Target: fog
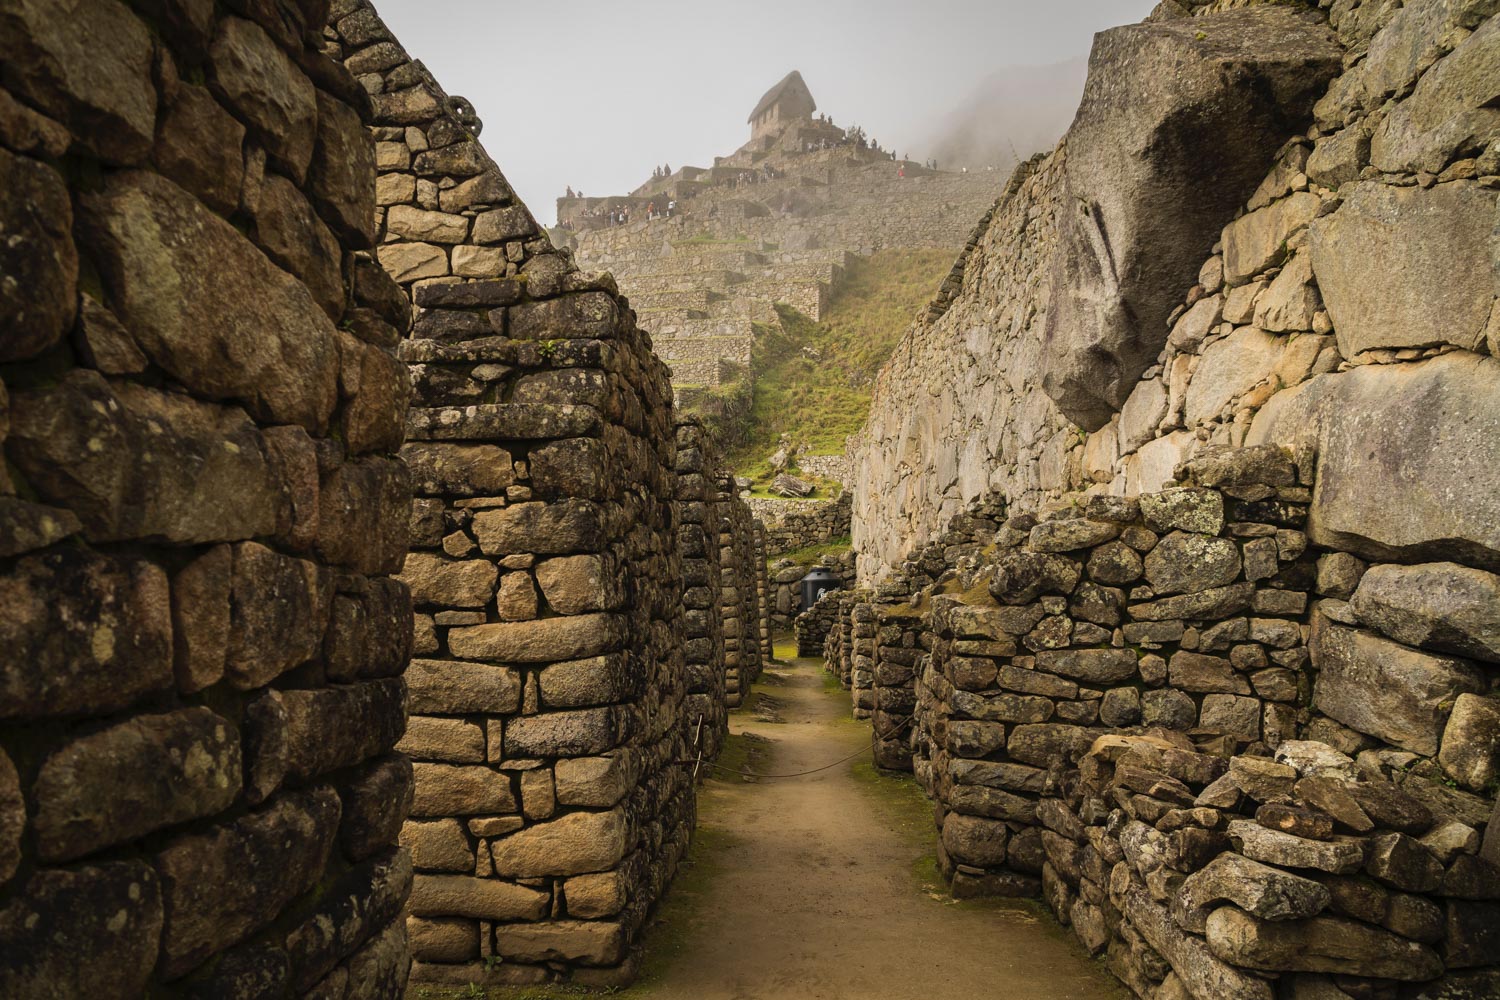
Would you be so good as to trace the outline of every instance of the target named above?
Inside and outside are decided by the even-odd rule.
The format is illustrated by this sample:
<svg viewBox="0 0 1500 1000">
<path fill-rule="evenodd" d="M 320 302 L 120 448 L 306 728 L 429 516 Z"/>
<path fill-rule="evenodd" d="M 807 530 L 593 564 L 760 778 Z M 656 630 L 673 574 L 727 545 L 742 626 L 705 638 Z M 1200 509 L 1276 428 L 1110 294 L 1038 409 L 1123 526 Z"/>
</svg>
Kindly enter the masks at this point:
<svg viewBox="0 0 1500 1000">
<path fill-rule="evenodd" d="M 1051 143 L 1066 127 L 1082 86 L 1083 62 L 1095 31 L 1138 20 L 1155 5 L 1149 0 L 762 0 L 747 4 L 710 0 L 587 0 L 517 3 L 512 0 L 382 0 L 377 9 L 413 57 L 424 62 L 448 92 L 471 99 L 485 124 L 481 140 L 539 220 L 553 221 L 553 201 L 567 185 L 591 195 L 622 193 L 639 185 L 657 164 L 711 166 L 713 156 L 730 153 L 749 138 L 746 118 L 760 96 L 792 69 L 800 70 L 822 111 L 843 125 L 858 124 L 885 147 L 919 160 L 936 156 L 942 166 L 1005 164 Z"/>
</svg>

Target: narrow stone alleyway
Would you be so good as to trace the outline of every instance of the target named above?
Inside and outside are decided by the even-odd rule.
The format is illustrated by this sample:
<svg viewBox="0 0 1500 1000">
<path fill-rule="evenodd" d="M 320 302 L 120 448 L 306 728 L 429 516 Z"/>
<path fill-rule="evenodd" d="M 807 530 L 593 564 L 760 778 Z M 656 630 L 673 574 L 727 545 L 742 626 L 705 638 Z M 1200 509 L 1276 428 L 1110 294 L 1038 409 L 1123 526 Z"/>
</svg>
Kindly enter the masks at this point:
<svg viewBox="0 0 1500 1000">
<path fill-rule="evenodd" d="M 692 867 L 674 888 L 647 938 L 647 976 L 632 995 L 691 1000 L 810 1000 L 1001 997 L 1053 1000 L 1124 997 L 1120 986 L 1068 936 L 1031 904 L 956 903 L 938 894 L 928 807 L 909 779 L 875 774 L 865 754 L 808 777 L 748 782 L 732 774 L 712 778 L 702 798 Z M 750 769 L 778 774 L 814 768 L 855 752 L 869 741 L 867 726 L 848 719 L 847 696 L 825 689 L 821 660 L 801 659 L 773 666 L 757 684 L 758 700 L 732 717 L 733 745 L 724 763 L 745 768 L 743 747 L 751 746 Z"/>
</svg>

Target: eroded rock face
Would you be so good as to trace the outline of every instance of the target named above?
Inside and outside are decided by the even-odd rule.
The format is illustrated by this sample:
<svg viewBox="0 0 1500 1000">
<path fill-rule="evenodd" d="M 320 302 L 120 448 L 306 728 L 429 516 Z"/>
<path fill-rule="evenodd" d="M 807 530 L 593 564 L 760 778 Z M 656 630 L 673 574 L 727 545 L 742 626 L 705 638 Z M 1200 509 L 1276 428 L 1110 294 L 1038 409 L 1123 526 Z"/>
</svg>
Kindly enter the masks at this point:
<svg viewBox="0 0 1500 1000">
<path fill-rule="evenodd" d="M 1267 6 L 1113 29 L 1097 37 L 1082 106 L 1065 140 L 1067 189 L 1058 222 L 1060 247 L 1053 264 L 1053 298 L 1044 339 L 1043 388 L 1068 418 L 1088 430 L 1099 428 L 1123 406 L 1140 376 L 1166 342 L 1168 314 L 1197 275 L 1203 258 L 1238 205 L 1253 191 L 1285 136 L 1301 128 L 1315 99 L 1340 66 L 1341 50 L 1325 26 L 1281 7 Z"/>
</svg>

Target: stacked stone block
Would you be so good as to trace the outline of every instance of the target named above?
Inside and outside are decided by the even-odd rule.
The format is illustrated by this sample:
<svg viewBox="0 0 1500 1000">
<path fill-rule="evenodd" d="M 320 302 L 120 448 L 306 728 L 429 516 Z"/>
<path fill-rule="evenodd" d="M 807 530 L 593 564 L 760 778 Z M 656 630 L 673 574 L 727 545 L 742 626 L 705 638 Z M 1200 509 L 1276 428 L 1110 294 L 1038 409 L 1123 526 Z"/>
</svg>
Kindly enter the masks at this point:
<svg viewBox="0 0 1500 1000">
<path fill-rule="evenodd" d="M 755 523 L 755 552 L 757 607 L 757 627 L 762 665 L 770 663 L 774 656 L 773 636 L 770 611 L 771 591 L 769 576 L 768 549 L 768 535 L 763 523 L 757 519 Z"/>
<path fill-rule="evenodd" d="M 816 657 L 824 654 L 827 641 L 834 630 L 840 606 L 838 599 L 839 591 L 829 591 L 810 608 L 801 613 L 793 623 L 798 657 Z"/>
<path fill-rule="evenodd" d="M 410 481 L 398 459 L 409 393 L 406 369 L 391 353 L 410 317 L 382 305 L 399 294 L 367 257 L 375 242 L 373 149 L 364 128 L 370 102 L 346 71 L 318 51 L 319 5 L 55 3 L 21 0 L 0 9 L 0 272 L 5 290 L 0 311 L 0 895 L 0 996 L 118 996 L 397 998 L 410 966 L 401 913 L 412 881 L 411 858 L 395 841 L 412 795 L 411 764 L 392 749 L 404 730 L 412 622 L 408 589 L 391 577 L 405 556 Z"/>
<path fill-rule="evenodd" d="M 851 626 L 851 647 L 852 651 L 849 686 L 851 693 L 852 713 L 855 718 L 870 718 L 876 705 L 874 686 L 874 671 L 878 642 L 878 630 L 875 604 L 871 601 L 862 601 L 854 604 L 850 612 Z"/>
<path fill-rule="evenodd" d="M 772 628 L 782 633 L 795 631 L 797 617 L 806 610 L 802 605 L 802 579 L 814 568 L 827 570 L 838 578 L 841 590 L 853 587 L 855 580 L 855 559 L 852 551 L 843 553 L 824 555 L 814 560 L 798 561 L 786 558 L 778 559 L 768 566 L 771 608 L 769 612 Z"/>
<path fill-rule="evenodd" d="M 1059 919 L 1139 997 L 1226 997 L 1261 1000 L 1287 996 L 1346 997 L 1382 996 L 1483 997 L 1500 994 L 1500 955 L 1494 945 L 1500 922 L 1500 844 L 1478 833 L 1490 815 L 1485 805 L 1365 752 L 1354 759 L 1319 741 L 1286 741 L 1273 756 L 1207 754 L 1183 734 L 1160 732 L 1150 736 L 1100 736 L 1075 764 L 1061 766 L 1036 812 L 1042 830 L 1044 895 Z"/>
<path fill-rule="evenodd" d="M 833 619 L 825 644 L 825 667 L 839 680 L 840 686 L 846 690 L 850 688 L 854 651 L 854 624 L 852 612 L 855 605 L 870 601 L 870 592 L 861 590 L 842 590 L 833 592 L 828 597 L 836 602 Z"/>
<path fill-rule="evenodd" d="M 724 646 L 725 691 L 726 702 L 731 708 L 742 704 L 761 668 L 761 650 L 760 567 L 765 564 L 757 559 L 753 520 L 747 504 L 737 495 L 733 475 L 725 472 L 719 480 L 721 592 Z"/>
<path fill-rule="evenodd" d="M 678 546 L 684 581 L 685 656 L 688 694 L 684 713 L 695 738 L 695 755 L 700 749 L 707 760 L 715 757 L 727 731 L 722 603 L 721 556 L 718 535 L 719 508 L 717 482 L 723 471 L 712 437 L 696 419 L 684 419 L 677 424 L 677 495 L 679 510 Z"/>
<path fill-rule="evenodd" d="M 335 6 L 331 41 L 374 100 L 381 264 L 400 285 L 400 306 L 417 309 L 411 337 L 400 345 L 417 392 L 403 452 L 415 485 L 411 555 L 403 572 L 418 610 L 411 725 L 402 745 L 415 759 L 417 795 L 402 837 L 417 871 L 409 907 L 416 981 L 438 984 L 526 984 L 560 980 L 616 983 L 631 977 L 638 931 L 684 852 L 693 817 L 684 643 L 674 420 L 667 372 L 608 277 L 582 274 L 552 247 L 476 140 L 479 123 L 463 101 L 447 97 L 365 3 L 345 0 Z"/>
<path fill-rule="evenodd" d="M 875 604 L 876 641 L 872 678 L 873 708 L 871 716 L 874 759 L 876 765 L 889 770 L 912 771 L 914 718 L 916 705 L 915 678 L 925 665 L 928 655 L 925 645 L 929 642 L 929 621 L 922 610 L 907 604 Z"/>
<path fill-rule="evenodd" d="M 1249 745 L 1275 746 L 1296 734 L 1297 715 L 1308 689 L 1305 616 L 1316 567 L 1300 529 L 1309 494 L 1288 457 L 1272 448 L 1209 454 L 1182 471 L 1192 484 L 1137 498 L 1095 497 L 1044 520 L 1018 514 L 1001 531 L 990 590 L 994 603 L 940 596 L 934 603 L 935 651 L 920 684 L 920 774 L 943 811 L 944 868 L 955 875 L 955 893 L 1028 891 L 1033 883 L 992 870 L 1038 874 L 1029 843 L 1014 864 L 1005 850 L 1006 839 L 1034 823 L 1050 765 L 1100 732 L 1140 726 L 1199 732 L 1224 754 Z"/>
</svg>

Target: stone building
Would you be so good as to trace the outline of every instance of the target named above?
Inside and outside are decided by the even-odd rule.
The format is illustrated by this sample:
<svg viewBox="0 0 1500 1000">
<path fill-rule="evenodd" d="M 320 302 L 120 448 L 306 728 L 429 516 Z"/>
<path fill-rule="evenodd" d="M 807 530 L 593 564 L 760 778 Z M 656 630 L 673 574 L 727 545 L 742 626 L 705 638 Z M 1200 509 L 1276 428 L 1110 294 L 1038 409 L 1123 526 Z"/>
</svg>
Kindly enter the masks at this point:
<svg viewBox="0 0 1500 1000">
<path fill-rule="evenodd" d="M 799 71 L 794 70 L 764 94 L 746 121 L 752 127 L 752 140 L 774 133 L 778 133 L 794 120 L 810 119 L 817 106 Z"/>
</svg>

